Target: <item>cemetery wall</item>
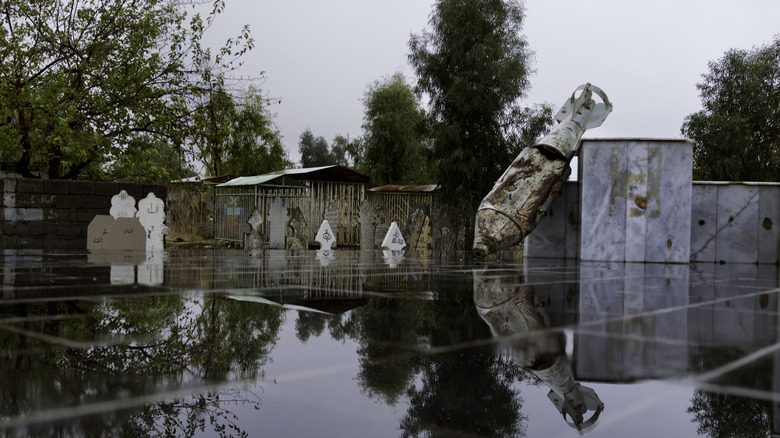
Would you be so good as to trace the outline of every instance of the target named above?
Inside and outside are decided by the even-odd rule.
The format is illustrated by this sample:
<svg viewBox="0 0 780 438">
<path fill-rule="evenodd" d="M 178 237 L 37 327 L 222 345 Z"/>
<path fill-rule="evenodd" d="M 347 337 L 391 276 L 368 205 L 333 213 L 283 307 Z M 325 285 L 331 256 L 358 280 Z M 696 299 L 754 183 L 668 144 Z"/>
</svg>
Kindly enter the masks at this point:
<svg viewBox="0 0 780 438">
<path fill-rule="evenodd" d="M 67 180 L 48 180 L 13 178 L 0 178 L 0 185 L 4 191 L 0 207 L 0 248 L 8 249 L 86 250 L 88 225 L 96 215 L 108 215 L 111 207 L 111 198 L 123 189 L 138 202 L 150 192 L 165 201 L 167 194 L 165 186 L 157 185 Z"/>
</svg>

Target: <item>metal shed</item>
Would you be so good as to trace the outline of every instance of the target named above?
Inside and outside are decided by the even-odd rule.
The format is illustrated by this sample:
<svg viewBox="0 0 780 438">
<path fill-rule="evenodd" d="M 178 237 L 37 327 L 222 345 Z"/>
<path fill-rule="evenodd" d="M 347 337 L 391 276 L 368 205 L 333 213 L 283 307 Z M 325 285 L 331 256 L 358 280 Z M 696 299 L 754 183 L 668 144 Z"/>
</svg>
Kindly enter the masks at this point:
<svg viewBox="0 0 780 438">
<path fill-rule="evenodd" d="M 337 216 L 338 228 L 334 228 L 337 244 L 345 246 L 358 246 L 360 238 L 360 229 L 358 221 L 360 205 L 366 196 L 366 186 L 369 181 L 369 177 L 360 173 L 339 165 L 284 170 L 275 172 L 268 175 L 283 175 L 290 176 L 304 183 L 309 189 L 308 195 L 309 199 L 308 223 L 309 227 L 309 241 L 313 242 L 322 220 L 326 218 L 326 214 Z M 328 213 L 328 207 L 332 205 L 332 211 Z"/>
<path fill-rule="evenodd" d="M 268 214 L 269 204 L 277 198 L 281 198 L 285 206 L 288 210 L 296 207 L 300 208 L 305 217 L 309 216 L 308 189 L 307 185 L 287 175 L 275 174 L 265 174 L 267 175 L 239 177 L 216 186 L 214 205 L 214 236 L 215 240 L 242 242 L 245 234 L 251 230 L 247 222 L 253 210 L 257 207 L 264 219 L 261 231 L 268 240 L 269 232 Z"/>
<path fill-rule="evenodd" d="M 437 203 L 438 197 L 436 192 L 438 185 L 432 184 L 430 185 L 386 185 L 369 189 L 368 199 L 377 210 L 381 222 L 387 223 L 396 222 L 403 231 L 406 227 L 410 217 L 418 208 L 424 207 L 430 215 L 438 207 Z"/>
</svg>

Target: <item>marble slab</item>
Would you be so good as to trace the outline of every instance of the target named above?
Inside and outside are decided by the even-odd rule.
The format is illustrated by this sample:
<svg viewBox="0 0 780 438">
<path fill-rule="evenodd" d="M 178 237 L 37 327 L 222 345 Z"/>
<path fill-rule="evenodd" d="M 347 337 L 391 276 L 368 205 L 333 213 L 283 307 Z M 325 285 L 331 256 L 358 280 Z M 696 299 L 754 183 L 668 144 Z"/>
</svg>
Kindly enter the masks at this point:
<svg viewBox="0 0 780 438">
<path fill-rule="evenodd" d="M 780 263 L 780 184 L 774 185 L 760 185 L 759 188 L 758 245 L 758 262 L 764 264 L 774 264 L 776 265 Z"/>
<path fill-rule="evenodd" d="M 690 255 L 690 236 L 692 153 L 691 143 L 683 140 L 616 140 L 585 140 L 581 149 L 579 174 L 581 179 L 580 198 L 581 224 L 579 254 L 581 260 L 674 263 L 688 263 Z"/>
<path fill-rule="evenodd" d="M 717 212 L 716 262 L 747 263 L 758 263 L 758 241 L 759 191 L 757 186 L 738 184 L 729 184 L 718 187 Z"/>
<path fill-rule="evenodd" d="M 570 181 L 563 184 L 560 194 L 551 204 L 546 214 L 532 232 L 524 239 L 524 253 L 526 257 L 576 259 L 579 242 L 579 184 L 575 181 Z"/>
<path fill-rule="evenodd" d="M 715 262 L 716 246 L 715 237 L 717 234 L 717 197 L 718 185 L 699 183 L 693 182 L 692 188 L 690 253 L 690 262 Z"/>
</svg>

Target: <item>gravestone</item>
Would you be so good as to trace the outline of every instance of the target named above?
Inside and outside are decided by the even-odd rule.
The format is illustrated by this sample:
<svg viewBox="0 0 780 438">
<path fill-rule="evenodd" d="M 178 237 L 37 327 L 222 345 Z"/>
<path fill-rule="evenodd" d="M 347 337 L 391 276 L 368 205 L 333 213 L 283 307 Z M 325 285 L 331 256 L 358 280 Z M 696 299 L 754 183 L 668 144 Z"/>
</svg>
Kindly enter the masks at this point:
<svg viewBox="0 0 780 438">
<path fill-rule="evenodd" d="M 372 250 L 375 244 L 376 216 L 376 209 L 368 200 L 364 200 L 360 206 L 358 222 L 360 223 L 360 250 Z"/>
<path fill-rule="evenodd" d="M 150 252 L 164 250 L 164 236 L 168 231 L 168 227 L 164 225 L 165 215 L 165 206 L 163 201 L 150 192 L 146 197 L 138 202 L 138 210 L 136 214 L 146 233 L 146 251 Z"/>
<path fill-rule="evenodd" d="M 88 226 L 87 236 L 87 250 L 100 250 L 105 249 L 107 243 L 106 241 L 109 234 L 109 230 L 115 221 L 114 217 L 110 215 L 96 215 Z"/>
<path fill-rule="evenodd" d="M 329 251 L 335 244 L 336 239 L 333 231 L 330 226 L 328 221 L 324 220 L 321 225 L 315 238 L 316 242 L 320 243 L 322 251 Z"/>
<path fill-rule="evenodd" d="M 135 199 L 124 190 L 120 190 L 119 194 L 113 196 L 111 200 L 111 207 L 109 212 L 112 217 L 117 218 L 121 217 L 128 218 L 133 218 L 136 216 Z"/>
<path fill-rule="evenodd" d="M 324 220 L 328 221 L 328 223 L 332 231 L 332 234 L 337 241 L 338 237 L 338 234 L 340 226 L 340 216 L 337 204 L 334 202 L 328 203 L 328 205 L 324 214 Z M 333 248 L 336 248 L 336 243 L 334 239 Z"/>
<path fill-rule="evenodd" d="M 289 232 L 286 242 L 286 250 L 305 250 L 307 247 L 307 224 L 303 213 L 299 207 L 291 209 L 290 219 L 288 224 Z"/>
<path fill-rule="evenodd" d="M 146 251 L 146 231 L 138 218 L 132 217 L 117 217 L 108 231 L 108 235 L 106 236 L 104 249 L 113 250 Z"/>
<path fill-rule="evenodd" d="M 284 200 L 285 199 L 277 197 L 268 205 L 267 219 L 269 224 L 268 227 L 268 245 L 270 249 L 285 249 L 285 240 L 288 217 L 287 211 Z"/>
<path fill-rule="evenodd" d="M 321 266 L 325 267 L 329 266 L 331 262 L 335 259 L 335 255 L 333 251 L 329 250 L 317 250 L 316 253 L 316 257 Z"/>
<path fill-rule="evenodd" d="M 392 222 L 386 235 L 382 243 L 382 248 L 394 251 L 402 250 L 407 245 L 400 230 L 396 222 Z"/>
<path fill-rule="evenodd" d="M 418 208 L 410 215 L 408 223 L 409 247 L 410 250 L 426 250 L 431 249 L 433 239 L 429 216 L 426 210 L 422 208 Z"/>
<path fill-rule="evenodd" d="M 260 228 L 263 223 L 262 215 L 257 207 L 255 207 L 252 212 L 247 222 L 250 227 L 250 231 L 246 233 L 245 232 L 243 245 L 245 250 L 255 252 L 264 250 L 264 240 Z"/>
</svg>

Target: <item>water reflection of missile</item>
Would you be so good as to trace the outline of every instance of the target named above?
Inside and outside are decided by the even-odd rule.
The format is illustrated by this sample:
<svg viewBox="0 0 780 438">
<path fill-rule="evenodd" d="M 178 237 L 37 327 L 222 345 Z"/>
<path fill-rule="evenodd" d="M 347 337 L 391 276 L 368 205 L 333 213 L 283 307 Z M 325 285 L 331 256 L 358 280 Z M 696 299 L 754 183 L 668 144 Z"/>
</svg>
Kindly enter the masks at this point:
<svg viewBox="0 0 780 438">
<path fill-rule="evenodd" d="M 548 397 L 570 426 L 580 431 L 592 427 L 605 407 L 593 389 L 583 386 L 575 380 L 565 352 L 566 341 L 562 332 L 551 329 L 550 318 L 536 294 L 533 286 L 524 284 L 519 276 L 512 277 L 502 273 L 486 271 L 474 273 L 474 301 L 480 315 L 490 328 L 493 336 L 506 342 L 511 356 L 519 365 L 530 371 L 542 380 L 550 389 Z M 593 412 L 589 419 L 584 419 L 587 412 Z"/>
<path fill-rule="evenodd" d="M 586 129 L 600 126 L 612 110 L 612 105 L 602 90 L 590 84 L 579 86 L 555 116 L 559 124 L 536 144 L 523 150 L 495 184 L 493 188 L 482 201 L 477 212 L 473 253 L 479 258 L 519 243 L 533 230 L 544 215 L 570 173 L 569 163 L 579 147 L 579 141 Z M 596 104 L 591 98 L 594 91 L 604 102 Z M 579 89 L 582 94 L 574 98 Z"/>
</svg>

